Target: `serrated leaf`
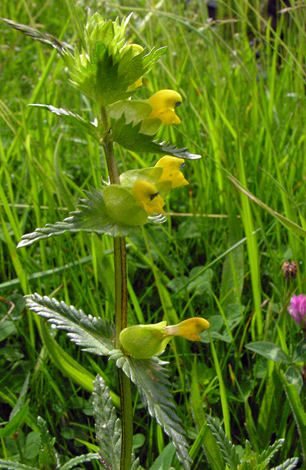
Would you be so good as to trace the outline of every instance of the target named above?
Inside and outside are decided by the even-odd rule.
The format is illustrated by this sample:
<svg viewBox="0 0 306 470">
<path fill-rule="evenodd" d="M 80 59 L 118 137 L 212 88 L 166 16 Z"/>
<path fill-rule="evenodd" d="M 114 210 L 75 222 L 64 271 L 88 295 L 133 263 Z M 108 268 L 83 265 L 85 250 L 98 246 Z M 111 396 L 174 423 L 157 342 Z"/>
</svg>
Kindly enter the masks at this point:
<svg viewBox="0 0 306 470">
<path fill-rule="evenodd" d="M 135 125 L 144 120 L 144 119 L 149 117 L 152 111 L 152 106 L 143 100 L 121 100 L 110 106 L 109 111 L 109 115 L 112 119 L 116 120 L 120 119 L 123 114 L 125 114 L 126 123 L 131 123 Z"/>
<path fill-rule="evenodd" d="M 120 470 L 121 440 L 121 421 L 116 415 L 116 411 L 113 405 L 108 388 L 104 380 L 98 375 L 94 383 L 93 402 L 94 413 L 96 434 L 96 438 L 100 448 L 101 456 L 112 470 Z"/>
<path fill-rule="evenodd" d="M 50 330 L 45 323 L 45 321 L 41 317 L 40 326 L 40 334 L 47 351 L 51 359 L 63 374 L 67 376 L 73 381 L 79 385 L 86 390 L 92 393 L 93 389 L 93 382 L 95 377 L 86 369 L 78 362 L 71 357 L 56 341 L 52 335 L 51 336 Z"/>
<path fill-rule="evenodd" d="M 297 458 L 290 458 L 292 459 L 287 459 L 285 462 L 280 465 L 276 467 L 271 468 L 270 470 L 292 470 L 297 466 L 299 459 Z"/>
<path fill-rule="evenodd" d="M 91 232 L 92 231 L 103 234 L 107 234 L 114 237 L 119 235 L 121 236 L 125 236 L 136 230 L 139 230 L 138 227 L 118 224 L 111 218 L 106 209 L 102 192 L 92 188 L 92 192 L 84 191 L 89 199 L 82 199 L 78 206 L 79 210 L 71 213 L 69 217 L 60 222 L 56 222 L 55 224 L 46 224 L 46 226 L 42 228 L 38 228 L 33 232 L 22 236 L 21 240 L 17 246 L 18 248 L 30 245 L 35 241 L 57 235 L 61 235 L 66 232 L 70 232 L 74 233 L 82 230 Z"/>
<path fill-rule="evenodd" d="M 248 343 L 245 347 L 250 350 L 261 355 L 262 356 L 275 362 L 289 364 L 291 363 L 290 359 L 284 352 L 281 347 L 271 342 L 263 341 L 258 341 L 256 342 Z"/>
<path fill-rule="evenodd" d="M 202 156 L 189 153 L 187 148 L 177 149 L 176 146 L 170 146 L 165 142 L 159 143 L 153 140 L 155 134 L 145 134 L 141 132 L 142 123 L 140 122 L 135 125 L 131 122 L 127 122 L 125 114 L 124 114 L 118 119 L 111 119 L 112 136 L 113 140 L 125 148 L 139 153 L 143 152 L 146 153 L 152 153 L 172 155 L 180 158 L 189 159 L 198 159 Z"/>
<path fill-rule="evenodd" d="M 108 355 L 114 349 L 112 341 L 114 330 L 112 325 L 100 318 L 88 316 L 81 310 L 77 310 L 73 306 L 69 306 L 63 302 L 59 302 L 46 296 L 42 297 L 37 294 L 25 296 L 27 307 L 41 316 L 45 318 L 53 325 L 59 329 L 67 331 L 69 338 L 84 350 L 99 355 Z"/>
<path fill-rule="evenodd" d="M 96 453 L 88 453 L 90 454 L 82 455 L 78 456 L 72 459 L 67 462 L 62 466 L 60 466 L 58 470 L 69 470 L 80 464 L 92 461 L 93 460 L 98 460 L 100 459 L 100 455 Z"/>
<path fill-rule="evenodd" d="M 185 437 L 185 432 L 181 425 L 181 421 L 178 417 L 175 411 L 175 405 L 168 389 L 170 385 L 167 372 L 162 366 L 166 363 L 155 357 L 145 360 L 138 360 L 132 357 L 126 357 L 121 351 L 117 350 L 111 354 L 110 359 L 115 360 L 117 367 L 120 367 L 136 386 L 143 402 L 148 408 L 150 415 L 154 417 L 171 439 L 176 449 L 177 455 L 185 470 L 190 470 L 191 459 L 188 452 L 188 444 Z"/>
<path fill-rule="evenodd" d="M 46 33 L 46 34 L 36 29 L 20 23 L 17 23 L 11 20 L 4 18 L 2 18 L 10 27 L 15 29 L 26 35 L 27 35 L 38 41 L 42 43 L 54 47 L 62 56 L 64 49 L 73 51 L 74 47 L 67 43 L 60 41 L 56 38 L 50 34 Z"/>
<path fill-rule="evenodd" d="M 1 468 L 5 470 L 38 470 L 37 467 L 27 466 L 29 465 L 24 465 L 18 462 L 5 461 L 5 460 L 0 459 L 0 468 Z"/>
<path fill-rule="evenodd" d="M 219 426 L 215 419 L 207 415 L 207 423 L 216 439 L 219 446 L 225 462 L 228 466 L 234 470 L 237 470 L 238 466 L 240 462 L 239 456 L 235 448 L 235 447 L 224 432 L 221 426 Z"/>
<path fill-rule="evenodd" d="M 261 470 L 265 468 L 278 450 L 280 449 L 285 441 L 285 439 L 280 439 L 276 441 L 259 455 L 257 459 L 258 470 Z"/>
<path fill-rule="evenodd" d="M 29 104 L 28 106 L 36 107 L 45 109 L 52 113 L 64 118 L 67 121 L 77 125 L 81 130 L 90 135 L 94 138 L 99 142 L 101 137 L 101 130 L 94 123 L 87 120 L 78 115 L 66 110 L 62 108 L 57 108 L 51 105 L 39 104 Z"/>
</svg>

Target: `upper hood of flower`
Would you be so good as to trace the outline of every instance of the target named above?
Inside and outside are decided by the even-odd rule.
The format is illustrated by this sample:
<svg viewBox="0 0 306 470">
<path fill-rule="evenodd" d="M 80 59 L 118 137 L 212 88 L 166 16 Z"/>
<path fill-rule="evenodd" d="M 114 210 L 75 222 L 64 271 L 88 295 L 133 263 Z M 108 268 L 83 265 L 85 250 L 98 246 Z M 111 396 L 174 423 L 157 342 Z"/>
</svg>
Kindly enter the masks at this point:
<svg viewBox="0 0 306 470">
<path fill-rule="evenodd" d="M 180 94 L 172 90 L 160 90 L 151 96 L 147 101 L 152 107 L 152 112 L 150 116 L 152 118 L 156 117 L 160 119 L 164 123 L 168 125 L 173 124 L 179 124 L 182 122 L 173 110 L 182 103 L 182 98 Z"/>
<path fill-rule="evenodd" d="M 163 172 L 161 177 L 159 181 L 171 181 L 171 187 L 174 188 L 185 185 L 189 184 L 180 170 L 185 164 L 183 159 L 176 157 L 166 155 L 157 162 L 155 166 L 163 168 Z"/>
</svg>

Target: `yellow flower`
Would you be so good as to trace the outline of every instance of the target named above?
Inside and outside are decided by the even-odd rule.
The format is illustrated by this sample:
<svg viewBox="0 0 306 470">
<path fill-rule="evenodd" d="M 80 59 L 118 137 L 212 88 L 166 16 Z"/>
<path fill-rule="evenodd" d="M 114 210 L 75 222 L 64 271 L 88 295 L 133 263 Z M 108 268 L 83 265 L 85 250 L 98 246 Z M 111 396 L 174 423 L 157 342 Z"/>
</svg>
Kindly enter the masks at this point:
<svg viewBox="0 0 306 470">
<path fill-rule="evenodd" d="M 155 166 L 163 168 L 163 172 L 161 177 L 159 181 L 171 181 L 171 188 L 175 188 L 181 186 L 189 184 L 180 170 L 185 164 L 183 159 L 176 157 L 166 155 L 157 162 Z"/>
<path fill-rule="evenodd" d="M 163 208 L 165 202 L 159 194 L 157 189 L 155 185 L 145 180 L 139 180 L 135 182 L 132 191 L 134 196 L 139 202 L 141 206 L 147 213 L 147 214 L 151 216 L 155 213 L 160 214 L 164 214 L 165 212 Z"/>
<path fill-rule="evenodd" d="M 202 318 L 198 317 L 193 317 L 173 326 L 168 326 L 165 328 L 166 332 L 166 335 L 182 336 L 186 339 L 193 341 L 201 341 L 199 333 L 211 327 L 208 321 Z"/>
<path fill-rule="evenodd" d="M 192 341 L 202 341 L 198 333 L 199 333 L 209 328 L 210 326 L 209 322 L 202 318 L 193 317 L 174 326 L 166 326 L 168 322 L 164 321 L 157 324 L 141 325 L 136 325 L 128 327 L 121 331 L 120 336 L 120 342 L 126 353 L 131 355 L 138 359 L 147 359 L 162 353 L 173 336 L 181 336 Z"/>
<path fill-rule="evenodd" d="M 147 101 L 152 107 L 152 112 L 150 116 L 152 118 L 156 117 L 160 119 L 164 123 L 168 125 L 173 124 L 179 124 L 182 122 L 179 118 L 175 113 L 175 108 L 181 104 L 182 98 L 180 94 L 172 90 L 160 90 L 150 97 Z"/>
</svg>

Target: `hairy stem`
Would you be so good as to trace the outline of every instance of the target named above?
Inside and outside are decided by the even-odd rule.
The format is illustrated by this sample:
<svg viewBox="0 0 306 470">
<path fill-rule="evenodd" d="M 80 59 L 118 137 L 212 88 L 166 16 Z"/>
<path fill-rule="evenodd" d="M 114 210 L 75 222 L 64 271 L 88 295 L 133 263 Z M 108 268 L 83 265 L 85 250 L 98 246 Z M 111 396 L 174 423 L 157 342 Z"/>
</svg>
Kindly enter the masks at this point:
<svg viewBox="0 0 306 470">
<path fill-rule="evenodd" d="M 127 278 L 126 255 L 126 243 L 124 237 L 114 237 L 114 256 L 115 278 L 115 315 L 116 337 L 115 347 L 119 349 L 121 348 L 119 337 L 121 330 L 127 327 Z M 119 383 L 119 389 L 121 405 L 122 435 L 120 470 L 130 470 L 133 438 L 133 413 L 132 406 L 131 385 L 130 380 L 121 369 L 118 369 Z M 102 143 L 104 149 L 109 176 L 109 180 L 110 184 L 120 184 L 119 173 L 113 150 L 113 144 L 111 136 L 111 130 L 106 108 L 101 108 L 101 117 L 105 132 Z"/>
</svg>

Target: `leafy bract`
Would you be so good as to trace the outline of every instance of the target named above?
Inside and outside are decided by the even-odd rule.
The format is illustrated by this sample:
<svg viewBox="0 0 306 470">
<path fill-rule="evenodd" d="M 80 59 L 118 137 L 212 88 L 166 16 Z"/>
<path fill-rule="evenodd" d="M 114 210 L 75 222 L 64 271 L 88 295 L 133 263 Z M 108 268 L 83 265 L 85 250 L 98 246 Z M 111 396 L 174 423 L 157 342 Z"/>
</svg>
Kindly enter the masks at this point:
<svg viewBox="0 0 306 470">
<path fill-rule="evenodd" d="M 126 149 L 134 151 L 138 153 L 144 152 L 145 153 L 153 153 L 171 155 L 181 158 L 188 159 L 197 159 L 202 157 L 199 155 L 189 153 L 187 148 L 177 149 L 176 146 L 170 146 L 165 142 L 159 143 L 153 140 L 155 133 L 144 133 L 142 126 L 143 121 L 139 122 L 134 126 L 132 121 L 129 122 L 124 112 L 119 119 L 111 119 L 112 139 Z"/>
<path fill-rule="evenodd" d="M 131 192 L 131 191 L 120 185 L 113 184 L 106 187 L 103 192 L 104 199 L 108 214 L 118 223 L 121 225 L 142 225 L 146 223 L 148 219 L 148 215 L 141 206 L 136 204 L 135 198 Z"/>
<path fill-rule="evenodd" d="M 79 210 L 71 213 L 69 217 L 60 222 L 56 222 L 55 224 L 46 224 L 46 226 L 42 228 L 38 228 L 33 232 L 22 236 L 22 238 L 17 247 L 19 248 L 29 245 L 38 240 L 47 238 L 54 235 L 61 235 L 66 232 L 78 232 L 82 230 L 91 232 L 92 231 L 103 234 L 107 234 L 114 237 L 118 235 L 125 236 L 131 232 L 137 230 L 137 227 L 123 224 L 118 224 L 107 212 L 103 197 L 103 192 L 100 190 L 92 189 L 92 192 L 84 191 L 88 198 L 89 199 L 82 199 L 78 206 Z"/>
<path fill-rule="evenodd" d="M 45 318 L 53 325 L 59 329 L 67 331 L 69 338 L 84 350 L 99 355 L 109 355 L 113 348 L 114 327 L 108 322 L 96 317 L 88 316 L 81 310 L 77 310 L 74 306 L 69 306 L 63 302 L 59 302 L 46 296 L 42 297 L 37 294 L 25 296 L 27 307 L 41 316 Z"/>
<path fill-rule="evenodd" d="M 167 372 L 162 366 L 166 363 L 155 357 L 143 360 L 138 360 L 132 357 L 125 356 L 120 350 L 116 350 L 111 353 L 110 359 L 116 360 L 116 365 L 121 368 L 124 372 L 133 382 L 136 385 L 143 402 L 148 408 L 150 415 L 155 418 L 169 436 L 176 449 L 177 455 L 185 470 L 190 470 L 191 459 L 188 452 L 188 444 L 185 437 L 185 432 L 181 425 L 181 421 L 178 417 L 175 411 L 175 405 L 168 389 L 170 385 Z"/>
<path fill-rule="evenodd" d="M 134 92 L 132 89 L 134 84 L 144 75 L 149 72 L 152 66 L 165 51 L 165 48 L 158 49 L 154 48 L 147 54 L 145 50 L 133 57 L 132 49 L 124 46 L 124 39 L 115 35 L 115 31 L 112 32 L 114 23 L 109 20 L 102 28 L 107 29 L 107 33 L 103 38 L 100 34 L 98 39 L 92 47 L 92 40 L 90 47 L 93 49 L 89 53 L 83 50 L 80 53 L 76 47 L 74 57 L 68 58 L 71 82 L 86 95 L 95 101 L 101 106 L 107 106 L 119 100 L 123 100 L 129 98 Z M 112 33 L 114 35 L 112 40 L 111 38 Z"/>
</svg>

